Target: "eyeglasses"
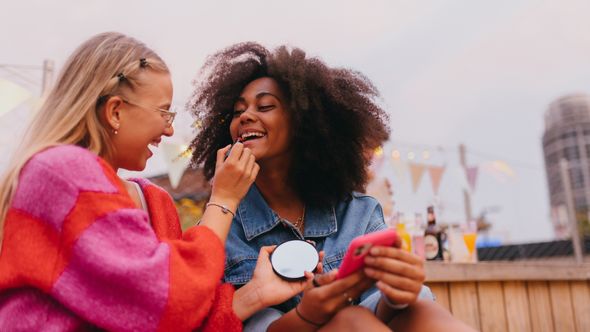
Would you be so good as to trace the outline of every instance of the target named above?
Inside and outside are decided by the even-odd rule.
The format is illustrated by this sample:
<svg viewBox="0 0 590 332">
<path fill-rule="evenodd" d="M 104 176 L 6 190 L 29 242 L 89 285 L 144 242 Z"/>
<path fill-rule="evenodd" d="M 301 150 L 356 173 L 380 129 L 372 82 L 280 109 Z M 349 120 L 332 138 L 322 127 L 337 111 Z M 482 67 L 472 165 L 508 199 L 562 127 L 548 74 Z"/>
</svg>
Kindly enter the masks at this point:
<svg viewBox="0 0 590 332">
<path fill-rule="evenodd" d="M 130 105 L 142 108 L 148 110 L 153 111 L 160 112 L 161 115 L 165 120 L 168 128 L 169 127 L 171 126 L 177 113 L 178 112 L 153 107 L 149 107 L 132 102 L 122 98 L 123 102 Z M 175 110 L 176 108 L 172 106 L 170 109 L 174 109 Z"/>
</svg>

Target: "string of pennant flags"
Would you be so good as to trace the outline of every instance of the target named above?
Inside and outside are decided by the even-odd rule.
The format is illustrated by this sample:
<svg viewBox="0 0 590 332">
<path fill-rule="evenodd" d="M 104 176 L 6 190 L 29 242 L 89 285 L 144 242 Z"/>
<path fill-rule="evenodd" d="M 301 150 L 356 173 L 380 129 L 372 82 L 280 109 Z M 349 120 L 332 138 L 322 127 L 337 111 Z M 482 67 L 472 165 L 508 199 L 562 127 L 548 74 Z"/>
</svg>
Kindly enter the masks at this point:
<svg viewBox="0 0 590 332">
<path fill-rule="evenodd" d="M 390 165 L 394 176 L 401 180 L 410 178 L 412 190 L 415 194 L 419 189 L 426 174 L 429 179 L 433 194 L 437 197 L 441 185 L 442 179 L 449 169 L 448 152 L 455 149 L 445 148 L 439 146 L 433 147 L 421 145 L 407 144 L 400 145 L 406 148 L 407 152 L 402 154 L 400 146 L 392 148 L 390 153 L 386 153 L 383 147 L 375 148 L 373 162 L 371 165 L 371 169 L 375 174 L 379 174 L 383 169 L 385 163 Z M 482 171 L 492 175 L 497 180 L 501 182 L 506 182 L 516 177 L 516 173 L 511 165 L 505 161 L 498 158 L 493 160 L 470 165 L 460 166 L 460 172 L 464 174 L 465 180 L 470 191 L 475 193 L 477 186 L 479 177 Z M 438 162 L 433 161 L 435 155 L 439 155 Z M 529 165 L 525 165 L 525 167 L 536 167 Z"/>
</svg>

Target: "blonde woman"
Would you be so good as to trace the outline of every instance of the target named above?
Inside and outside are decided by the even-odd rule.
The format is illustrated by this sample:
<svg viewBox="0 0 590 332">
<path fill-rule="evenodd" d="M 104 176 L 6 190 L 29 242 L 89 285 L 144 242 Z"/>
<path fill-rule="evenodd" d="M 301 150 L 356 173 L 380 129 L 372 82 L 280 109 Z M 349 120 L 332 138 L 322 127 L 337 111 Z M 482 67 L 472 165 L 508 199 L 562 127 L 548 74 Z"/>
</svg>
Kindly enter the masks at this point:
<svg viewBox="0 0 590 332">
<path fill-rule="evenodd" d="M 224 262 L 224 243 L 237 206 L 255 178 L 259 169 L 249 149 L 237 144 L 225 162 L 222 157 L 229 147 L 219 150 L 212 194 L 200 224 L 181 234 L 178 217 L 170 197 L 166 192 L 145 180 L 126 181 L 117 176 L 117 169 L 142 170 L 163 136 L 172 136 L 175 113 L 171 111 L 172 85 L 168 68 L 158 55 L 137 40 L 118 33 L 104 33 L 89 39 L 72 54 L 44 105 L 33 120 L 23 143 L 0 185 L 0 213 L 2 244 L 0 255 L 0 330 L 73 330 L 97 328 L 116 331 L 193 330 L 241 330 L 241 321 L 264 306 L 279 303 L 301 291 L 305 282 L 285 283 L 273 275 L 268 260 L 269 248 L 262 248 L 256 275 L 250 283 L 235 292 L 231 285 L 220 283 Z"/>
</svg>

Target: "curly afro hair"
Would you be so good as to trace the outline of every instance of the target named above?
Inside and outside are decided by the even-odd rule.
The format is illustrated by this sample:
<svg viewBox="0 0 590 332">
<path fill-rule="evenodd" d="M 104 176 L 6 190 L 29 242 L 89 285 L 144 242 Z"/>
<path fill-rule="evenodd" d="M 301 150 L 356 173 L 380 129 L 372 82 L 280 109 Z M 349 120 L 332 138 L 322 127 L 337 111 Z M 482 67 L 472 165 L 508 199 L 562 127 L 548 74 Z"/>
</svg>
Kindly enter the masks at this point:
<svg viewBox="0 0 590 332">
<path fill-rule="evenodd" d="M 364 190 L 367 180 L 368 162 L 367 151 L 371 151 L 389 138 L 388 118 L 386 112 L 374 101 L 380 96 L 374 85 L 361 73 L 346 68 L 331 68 L 319 59 L 307 57 L 304 50 L 282 46 L 271 52 L 258 43 L 248 42 L 233 45 L 210 56 L 194 82 L 195 90 L 187 106 L 197 119 L 197 125 L 201 130 L 191 144 L 193 165 L 203 164 L 205 177 L 209 179 L 214 175 L 217 150 L 231 143 L 229 126 L 233 115 L 233 108 L 244 87 L 253 80 L 263 77 L 273 78 L 284 92 L 293 135 L 293 163 L 290 168 L 288 181 L 306 205 L 327 206 L 347 197 L 354 190 Z"/>
</svg>

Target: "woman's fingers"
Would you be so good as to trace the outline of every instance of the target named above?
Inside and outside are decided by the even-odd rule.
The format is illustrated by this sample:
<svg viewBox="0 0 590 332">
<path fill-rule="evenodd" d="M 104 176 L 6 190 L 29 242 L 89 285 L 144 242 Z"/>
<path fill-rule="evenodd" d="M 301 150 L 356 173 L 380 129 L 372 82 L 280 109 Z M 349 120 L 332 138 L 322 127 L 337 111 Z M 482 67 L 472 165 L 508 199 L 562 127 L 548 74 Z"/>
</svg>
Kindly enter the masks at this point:
<svg viewBox="0 0 590 332">
<path fill-rule="evenodd" d="M 232 162 L 237 163 L 241 156 L 244 149 L 244 145 L 240 142 L 236 142 L 231 146 L 231 150 L 225 161 L 229 161 Z"/>
<path fill-rule="evenodd" d="M 276 247 L 276 245 L 272 245 L 270 246 L 262 246 L 259 251 L 259 258 L 261 257 L 265 258 L 270 256 L 269 255 L 273 252 Z"/>
<path fill-rule="evenodd" d="M 418 297 L 419 293 L 402 290 L 391 286 L 379 280 L 376 284 L 377 287 L 382 293 L 384 295 L 394 303 L 403 304 L 409 304 L 414 302 Z"/>
<path fill-rule="evenodd" d="M 223 148 L 218 150 L 217 152 L 216 161 L 216 167 L 219 167 L 224 161 L 225 155 L 227 152 L 231 147 L 231 145 L 228 145 Z"/>
<path fill-rule="evenodd" d="M 332 298 L 340 298 L 344 292 L 348 290 L 353 288 L 353 286 L 362 281 L 364 276 L 361 270 L 357 272 L 344 278 L 336 280 L 335 278 L 338 270 L 333 270 L 327 274 L 329 276 L 326 278 L 316 278 L 317 284 L 323 287 L 318 287 L 319 294 L 322 299 L 328 300 Z M 322 277 L 327 275 L 325 273 Z"/>
<path fill-rule="evenodd" d="M 416 256 L 399 249 L 382 247 L 371 248 L 371 253 L 365 257 L 365 263 L 367 267 L 374 269 L 412 279 L 420 282 L 420 283 L 424 281 L 425 277 L 423 266 L 423 262 Z"/>
<path fill-rule="evenodd" d="M 322 264 L 325 254 L 323 250 L 319 252 L 319 258 L 318 263 L 316 267 L 316 274 L 322 274 L 323 272 L 323 262 Z"/>
<path fill-rule="evenodd" d="M 364 272 L 368 277 L 378 281 L 377 286 L 385 296 L 396 303 L 411 303 L 415 301 L 421 289 L 425 276 L 423 265 L 423 261 L 417 256 L 397 248 L 383 247 L 373 247 L 365 259 L 365 265 Z"/>
<path fill-rule="evenodd" d="M 417 280 L 404 277 L 394 274 L 383 272 L 382 270 L 378 270 L 370 268 L 366 268 L 365 272 L 369 278 L 380 281 L 390 286 L 400 290 L 417 293 L 420 291 L 422 284 L 421 282 Z"/>
<path fill-rule="evenodd" d="M 254 155 L 250 153 L 250 154 L 248 157 L 245 167 L 245 174 L 247 177 L 248 178 L 252 178 L 252 174 L 254 173 L 255 159 Z"/>
<path fill-rule="evenodd" d="M 215 174 L 214 176 L 215 180 L 213 188 L 216 193 L 227 197 L 241 199 L 253 181 L 255 180 L 259 170 L 259 165 L 255 162 L 255 158 L 250 149 L 244 147 L 243 143 L 237 142 L 231 146 L 227 146 L 217 151 L 217 162 Z"/>
<path fill-rule="evenodd" d="M 337 270 L 333 270 L 328 273 L 316 274 L 314 277 L 314 286 L 318 287 L 321 286 L 327 285 L 334 281 L 337 273 Z"/>
<path fill-rule="evenodd" d="M 409 264 L 421 266 L 424 264 L 424 261 L 418 256 L 409 252 L 398 248 L 378 246 L 374 246 L 370 251 L 369 256 L 383 256 L 396 259 L 405 262 Z"/>
<path fill-rule="evenodd" d="M 246 166 L 249 161 L 252 154 L 250 149 L 246 148 L 240 143 L 239 143 L 242 147 L 242 151 L 236 162 L 236 164 L 237 168 L 246 171 L 248 170 Z"/>
<path fill-rule="evenodd" d="M 316 276 L 313 280 L 312 287 L 308 288 L 303 297 L 301 302 L 304 308 L 319 321 L 324 321 L 345 306 L 349 305 L 362 294 L 362 292 L 370 287 L 374 281 L 363 276 L 362 271 L 353 274 L 342 279 L 336 279 L 337 274 L 337 270 L 333 270 L 328 273 Z"/>
<path fill-rule="evenodd" d="M 374 285 L 375 281 L 369 278 L 364 278 L 342 293 L 343 303 L 345 305 L 349 305 L 349 299 L 355 300 L 359 298 L 363 293 Z"/>
</svg>

